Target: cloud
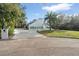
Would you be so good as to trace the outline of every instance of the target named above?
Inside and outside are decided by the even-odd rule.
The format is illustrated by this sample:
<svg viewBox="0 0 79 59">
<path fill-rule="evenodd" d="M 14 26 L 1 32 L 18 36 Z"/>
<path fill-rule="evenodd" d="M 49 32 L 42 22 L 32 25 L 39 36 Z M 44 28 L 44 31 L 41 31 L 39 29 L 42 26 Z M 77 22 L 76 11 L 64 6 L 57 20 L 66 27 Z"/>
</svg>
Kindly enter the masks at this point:
<svg viewBox="0 0 79 59">
<path fill-rule="evenodd" d="M 42 7 L 43 10 L 56 12 L 57 11 L 63 10 L 67 10 L 71 9 L 72 5 L 73 4 L 58 4 L 56 5 L 46 6 Z"/>
</svg>

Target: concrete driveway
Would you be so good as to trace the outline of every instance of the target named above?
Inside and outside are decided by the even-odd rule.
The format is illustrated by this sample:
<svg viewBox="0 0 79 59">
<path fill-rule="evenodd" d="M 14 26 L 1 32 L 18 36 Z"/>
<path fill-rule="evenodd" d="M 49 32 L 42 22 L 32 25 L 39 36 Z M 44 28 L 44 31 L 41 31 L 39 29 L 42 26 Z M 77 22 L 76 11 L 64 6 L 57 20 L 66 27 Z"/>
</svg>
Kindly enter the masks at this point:
<svg viewBox="0 0 79 59">
<path fill-rule="evenodd" d="M 5 56 L 3 55 L 10 56 L 79 56 L 79 39 L 75 39 L 63 38 L 55 38 L 45 37 L 41 35 L 38 33 L 32 31 L 30 32 L 31 31 L 28 32 L 27 30 L 23 30 L 14 34 L 17 34 L 13 37 L 17 39 L 12 40 L 0 41 L 0 55 Z M 38 36 L 35 35 L 39 34 L 38 35 Z"/>
<path fill-rule="evenodd" d="M 14 35 L 13 39 L 29 39 L 33 38 L 31 39 L 38 37 L 39 38 L 40 37 L 44 38 L 45 36 L 42 35 L 33 30 L 29 30 L 19 29 L 15 29 L 15 33 L 14 31 L 15 37 Z"/>
</svg>

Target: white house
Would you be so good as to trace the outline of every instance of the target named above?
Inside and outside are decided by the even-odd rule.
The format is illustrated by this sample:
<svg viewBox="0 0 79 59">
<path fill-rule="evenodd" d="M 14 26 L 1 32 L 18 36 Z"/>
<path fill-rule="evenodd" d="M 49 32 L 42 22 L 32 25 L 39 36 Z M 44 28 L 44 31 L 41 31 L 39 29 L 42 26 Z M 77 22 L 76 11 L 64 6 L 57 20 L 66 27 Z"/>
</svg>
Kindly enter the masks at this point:
<svg viewBox="0 0 79 59">
<path fill-rule="evenodd" d="M 39 20 L 35 20 L 30 24 L 29 25 L 29 30 L 44 30 L 45 29 L 46 30 L 47 29 L 47 25 L 44 23 L 44 19 L 42 18 L 37 19 Z"/>
</svg>

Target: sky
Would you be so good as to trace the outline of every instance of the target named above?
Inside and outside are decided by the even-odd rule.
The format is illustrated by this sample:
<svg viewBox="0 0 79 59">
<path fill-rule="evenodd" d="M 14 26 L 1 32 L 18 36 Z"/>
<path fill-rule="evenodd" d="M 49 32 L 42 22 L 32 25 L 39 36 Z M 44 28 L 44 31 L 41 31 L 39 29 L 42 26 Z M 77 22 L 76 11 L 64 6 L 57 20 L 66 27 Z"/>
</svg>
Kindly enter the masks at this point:
<svg viewBox="0 0 79 59">
<path fill-rule="evenodd" d="M 59 13 L 72 15 L 73 14 L 79 14 L 79 3 L 26 3 L 22 4 L 24 8 L 26 15 L 28 19 L 27 22 L 29 22 L 33 20 L 33 19 L 44 18 L 46 13 L 51 11 L 54 12 Z"/>
</svg>

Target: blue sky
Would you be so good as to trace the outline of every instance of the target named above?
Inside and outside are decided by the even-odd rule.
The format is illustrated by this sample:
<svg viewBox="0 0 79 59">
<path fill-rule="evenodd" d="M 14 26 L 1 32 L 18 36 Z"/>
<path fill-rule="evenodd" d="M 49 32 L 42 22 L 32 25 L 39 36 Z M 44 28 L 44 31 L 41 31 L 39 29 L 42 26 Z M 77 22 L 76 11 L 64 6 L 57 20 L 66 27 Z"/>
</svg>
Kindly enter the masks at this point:
<svg viewBox="0 0 79 59">
<path fill-rule="evenodd" d="M 34 20 L 32 19 L 44 18 L 44 17 L 47 11 L 48 12 L 53 11 L 53 12 L 65 14 L 79 14 L 79 4 L 77 3 L 70 3 L 72 4 L 66 3 L 65 4 L 59 3 L 27 3 L 25 4 L 26 3 L 22 4 L 24 6 L 25 12 L 27 16 L 28 20 L 28 22 Z"/>
</svg>

